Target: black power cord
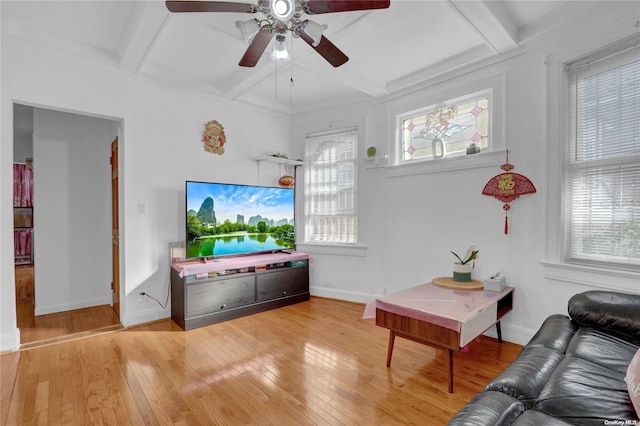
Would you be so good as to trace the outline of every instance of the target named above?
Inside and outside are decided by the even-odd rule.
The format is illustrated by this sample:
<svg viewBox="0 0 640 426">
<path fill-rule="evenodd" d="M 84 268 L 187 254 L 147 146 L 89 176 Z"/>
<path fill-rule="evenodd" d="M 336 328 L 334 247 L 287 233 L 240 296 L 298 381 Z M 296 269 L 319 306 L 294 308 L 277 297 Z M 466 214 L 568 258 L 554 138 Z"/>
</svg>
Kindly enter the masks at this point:
<svg viewBox="0 0 640 426">
<path fill-rule="evenodd" d="M 138 295 L 140 296 L 144 296 L 148 297 L 156 302 L 162 309 L 166 309 L 168 305 L 171 287 L 171 283 L 169 283 L 166 300 L 164 305 L 157 299 L 149 294 L 150 293 L 143 292 L 139 292 Z"/>
</svg>

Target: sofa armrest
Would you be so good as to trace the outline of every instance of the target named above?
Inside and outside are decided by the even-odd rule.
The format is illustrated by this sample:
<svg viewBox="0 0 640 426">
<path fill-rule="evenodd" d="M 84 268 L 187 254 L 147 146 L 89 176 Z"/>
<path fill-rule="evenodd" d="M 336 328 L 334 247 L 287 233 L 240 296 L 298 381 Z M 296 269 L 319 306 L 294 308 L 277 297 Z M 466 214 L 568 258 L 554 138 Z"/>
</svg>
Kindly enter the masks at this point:
<svg viewBox="0 0 640 426">
<path fill-rule="evenodd" d="M 527 408 L 532 407 L 541 390 L 557 366 L 564 359 L 564 354 L 552 348 L 540 347 L 532 347 L 522 351 L 518 357 L 495 378 L 485 386 L 485 391 L 495 391 L 503 393 L 513 397 L 523 402 Z"/>
<path fill-rule="evenodd" d="M 510 396 L 500 392 L 490 391 L 479 393 L 452 418 L 447 424 L 447 426 L 494 426 L 511 425 L 516 418 L 525 411 L 525 407 L 522 402 Z"/>
<path fill-rule="evenodd" d="M 640 295 L 606 291 L 589 291 L 572 296 L 568 303 L 568 313 L 572 320 L 581 325 L 596 328 L 632 341 L 640 342 Z"/>
<path fill-rule="evenodd" d="M 571 340 L 579 327 L 575 322 L 572 322 L 570 318 L 564 315 L 556 314 L 548 317 L 543 323 L 536 333 L 527 344 L 524 349 L 536 347 L 544 347 L 556 350 L 561 353 L 565 352 Z"/>
</svg>

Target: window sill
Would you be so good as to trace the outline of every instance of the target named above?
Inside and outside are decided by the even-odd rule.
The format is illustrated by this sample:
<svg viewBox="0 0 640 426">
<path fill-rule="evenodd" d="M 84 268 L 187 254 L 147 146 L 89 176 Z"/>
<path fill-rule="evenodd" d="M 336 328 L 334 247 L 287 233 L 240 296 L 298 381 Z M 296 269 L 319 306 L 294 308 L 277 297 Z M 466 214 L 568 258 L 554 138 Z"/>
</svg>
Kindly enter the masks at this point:
<svg viewBox="0 0 640 426">
<path fill-rule="evenodd" d="M 296 246 L 296 250 L 311 254 L 324 254 L 344 256 L 350 256 L 365 257 L 367 252 L 367 246 L 359 245 L 333 244 L 309 243 L 298 243 Z"/>
<path fill-rule="evenodd" d="M 561 263 L 542 261 L 541 263 L 543 267 L 543 276 L 548 279 L 597 287 L 609 288 L 615 290 L 639 292 L 640 288 L 639 284 L 640 280 L 640 274 L 632 272 L 614 270 Z"/>
<path fill-rule="evenodd" d="M 480 168 L 498 166 L 505 163 L 506 154 L 506 150 L 496 150 L 498 151 L 480 152 L 480 153 L 436 160 L 428 160 L 398 165 L 387 166 L 388 177 L 396 177 L 432 173 L 436 173 L 459 170 L 466 170 L 476 168 Z"/>
</svg>

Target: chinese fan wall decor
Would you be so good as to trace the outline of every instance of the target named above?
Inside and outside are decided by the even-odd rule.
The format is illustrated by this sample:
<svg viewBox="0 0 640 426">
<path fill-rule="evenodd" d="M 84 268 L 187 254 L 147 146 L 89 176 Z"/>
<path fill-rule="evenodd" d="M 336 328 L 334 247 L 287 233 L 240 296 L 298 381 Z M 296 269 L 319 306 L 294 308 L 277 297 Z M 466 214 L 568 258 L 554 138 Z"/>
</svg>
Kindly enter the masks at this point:
<svg viewBox="0 0 640 426">
<path fill-rule="evenodd" d="M 505 164 L 499 166 L 504 172 L 493 177 L 489 180 L 482 191 L 483 195 L 492 196 L 504 203 L 503 208 L 505 212 L 504 235 L 508 234 L 508 212 L 511 208 L 510 203 L 522 195 L 536 193 L 536 188 L 529 178 L 521 174 L 510 172 L 516 167 L 508 162 L 508 151 L 507 149 Z"/>
</svg>

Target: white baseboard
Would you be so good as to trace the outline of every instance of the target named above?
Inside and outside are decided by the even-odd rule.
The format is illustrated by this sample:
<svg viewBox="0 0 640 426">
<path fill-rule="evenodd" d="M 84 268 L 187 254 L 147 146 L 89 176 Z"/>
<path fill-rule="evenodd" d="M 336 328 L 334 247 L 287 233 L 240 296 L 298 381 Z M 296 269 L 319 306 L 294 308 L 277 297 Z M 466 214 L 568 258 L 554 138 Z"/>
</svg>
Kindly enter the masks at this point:
<svg viewBox="0 0 640 426">
<path fill-rule="evenodd" d="M 103 298 L 99 298 L 88 300 L 79 301 L 67 304 L 60 305 L 42 306 L 37 305 L 34 313 L 36 316 L 68 311 L 77 309 L 81 309 L 91 307 L 103 305 L 110 305 L 112 301 L 110 296 Z"/>
<path fill-rule="evenodd" d="M 20 332 L 18 328 L 17 328 L 11 333 L 0 334 L 0 352 L 9 351 L 14 351 L 18 349 L 20 345 Z"/>
<path fill-rule="evenodd" d="M 533 336 L 537 330 L 526 328 L 503 321 L 501 321 L 502 340 L 524 346 Z M 490 337 L 497 338 L 497 334 L 495 326 L 492 326 L 482 334 Z"/>
<path fill-rule="evenodd" d="M 369 303 L 378 297 L 382 297 L 382 295 L 368 293 L 364 293 L 325 287 L 310 286 L 310 294 L 313 296 L 342 300 L 360 303 Z"/>
<path fill-rule="evenodd" d="M 169 307 L 163 310 L 160 306 L 148 309 L 140 312 L 136 312 L 135 314 L 125 315 L 121 320 L 124 327 L 129 327 L 137 325 L 155 321 L 163 319 L 170 318 L 171 314 Z"/>
</svg>

